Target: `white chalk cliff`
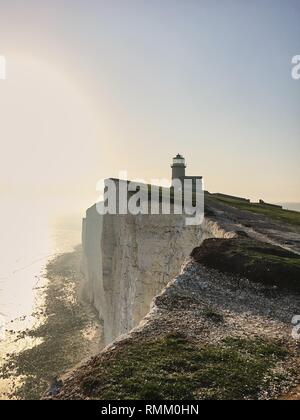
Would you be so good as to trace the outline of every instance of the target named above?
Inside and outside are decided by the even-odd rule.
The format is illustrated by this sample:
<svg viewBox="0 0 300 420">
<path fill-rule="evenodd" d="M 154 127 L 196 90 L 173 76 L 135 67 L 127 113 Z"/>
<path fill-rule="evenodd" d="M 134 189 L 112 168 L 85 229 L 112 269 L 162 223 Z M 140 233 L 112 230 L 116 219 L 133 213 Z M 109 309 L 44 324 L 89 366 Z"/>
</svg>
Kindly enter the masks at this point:
<svg viewBox="0 0 300 420">
<path fill-rule="evenodd" d="M 277 212 L 270 218 L 262 214 L 239 209 L 218 200 L 206 193 L 205 220 L 201 226 L 186 226 L 184 216 L 174 215 L 98 215 L 96 204 L 89 209 L 83 222 L 84 278 L 82 290 L 84 296 L 96 309 L 103 324 L 105 350 L 66 375 L 58 399 L 143 399 L 147 398 L 172 399 L 244 399 L 299 399 L 299 344 L 291 321 L 294 314 L 299 314 L 299 281 L 300 229 L 298 222 L 287 224 L 285 218 L 295 214 Z"/>
<path fill-rule="evenodd" d="M 89 209 L 83 222 L 83 241 L 85 282 L 82 289 L 83 295 L 96 309 L 103 324 L 104 340 L 107 345 L 121 335 L 128 332 L 137 325 L 149 311 L 152 300 L 179 273 L 186 258 L 195 247 L 199 246 L 204 239 L 211 237 L 222 237 L 231 235 L 218 227 L 215 222 L 206 220 L 202 226 L 185 226 L 185 216 L 177 215 L 99 215 L 96 205 Z"/>
</svg>

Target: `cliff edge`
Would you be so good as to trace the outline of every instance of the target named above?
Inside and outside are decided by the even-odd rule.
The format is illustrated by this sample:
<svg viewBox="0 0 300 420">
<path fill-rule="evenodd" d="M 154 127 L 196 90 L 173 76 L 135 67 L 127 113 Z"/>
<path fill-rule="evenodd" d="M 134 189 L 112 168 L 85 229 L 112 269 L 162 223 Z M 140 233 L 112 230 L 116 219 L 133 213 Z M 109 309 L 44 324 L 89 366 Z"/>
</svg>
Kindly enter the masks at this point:
<svg viewBox="0 0 300 420">
<path fill-rule="evenodd" d="M 98 296 L 99 313 L 108 328 L 115 328 L 106 341 L 111 342 L 100 354 L 65 377 L 63 386 L 56 399 L 262 399 L 281 398 L 299 384 L 299 342 L 293 334 L 292 318 L 300 312 L 299 278 L 300 262 L 300 247 L 299 214 L 285 214 L 283 210 L 272 209 L 272 215 L 245 209 L 212 197 L 206 197 L 206 220 L 203 227 L 187 232 L 180 224 L 180 220 L 165 223 L 158 219 L 127 220 L 123 217 L 99 221 L 102 240 L 98 237 L 96 253 L 87 255 L 86 267 L 90 269 L 89 257 L 98 262 L 88 274 L 84 289 L 92 302 L 100 285 L 102 296 Z M 108 295 L 117 314 L 117 322 L 102 304 Z M 86 249 L 89 229 L 89 214 L 85 224 L 84 240 Z M 132 240 L 140 234 L 141 246 L 134 248 Z M 136 312 L 144 292 L 147 298 L 143 300 L 142 310 Z M 182 271 L 173 279 L 169 279 L 174 270 Z M 108 240 L 112 241 L 106 251 L 102 251 Z M 113 337 L 131 328 L 129 334 Z M 104 279 L 108 280 L 113 278 L 112 284 L 107 285 Z M 118 282 L 123 291 L 114 289 Z M 169 265 L 164 260 L 169 255 Z M 165 237 L 168 229 L 171 236 Z M 104 256 L 99 264 L 99 255 Z M 126 315 L 121 323 L 122 313 Z M 153 301 L 149 310 L 149 300 Z"/>
</svg>

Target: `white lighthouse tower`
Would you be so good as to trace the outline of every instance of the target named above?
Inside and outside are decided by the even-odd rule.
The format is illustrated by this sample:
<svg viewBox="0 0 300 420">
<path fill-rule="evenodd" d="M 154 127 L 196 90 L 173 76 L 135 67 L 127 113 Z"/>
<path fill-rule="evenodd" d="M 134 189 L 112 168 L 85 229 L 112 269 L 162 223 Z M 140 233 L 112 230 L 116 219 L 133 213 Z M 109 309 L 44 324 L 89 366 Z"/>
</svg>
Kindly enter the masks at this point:
<svg viewBox="0 0 300 420">
<path fill-rule="evenodd" d="M 171 166 L 172 170 L 172 180 L 177 179 L 183 181 L 185 177 L 185 172 L 186 166 L 185 159 L 182 155 L 178 154 L 173 158 L 173 162 Z"/>
</svg>

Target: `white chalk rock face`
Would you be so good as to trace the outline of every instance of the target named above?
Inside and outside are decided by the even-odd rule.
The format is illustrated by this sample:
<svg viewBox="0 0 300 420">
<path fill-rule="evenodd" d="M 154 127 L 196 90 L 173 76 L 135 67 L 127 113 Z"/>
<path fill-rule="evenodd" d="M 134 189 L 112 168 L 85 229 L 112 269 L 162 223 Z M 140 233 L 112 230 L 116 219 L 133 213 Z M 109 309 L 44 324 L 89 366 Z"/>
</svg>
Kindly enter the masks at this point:
<svg viewBox="0 0 300 420">
<path fill-rule="evenodd" d="M 186 226 L 184 216 L 180 215 L 99 215 L 95 205 L 89 209 L 83 223 L 83 233 L 84 265 L 85 281 L 82 288 L 83 295 L 97 310 L 103 325 L 105 344 L 109 344 L 119 336 L 129 331 L 137 325 L 149 311 L 152 299 L 179 273 L 181 267 L 193 248 L 200 245 L 203 240 L 209 237 L 223 237 L 225 233 L 214 223 L 206 220 L 201 226 Z"/>
</svg>

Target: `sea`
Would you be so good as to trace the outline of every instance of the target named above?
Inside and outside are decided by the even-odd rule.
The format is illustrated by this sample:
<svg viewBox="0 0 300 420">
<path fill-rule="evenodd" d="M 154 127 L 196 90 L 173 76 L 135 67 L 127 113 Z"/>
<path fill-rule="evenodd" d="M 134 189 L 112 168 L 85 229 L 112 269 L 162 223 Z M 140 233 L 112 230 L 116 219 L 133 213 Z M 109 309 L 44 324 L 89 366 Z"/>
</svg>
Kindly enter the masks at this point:
<svg viewBox="0 0 300 420">
<path fill-rule="evenodd" d="M 284 209 L 296 211 L 300 212 L 300 203 L 277 203 L 281 205 L 282 205 Z"/>
<path fill-rule="evenodd" d="M 1 351 L 8 351 L 5 341 L 5 331 L 11 330 L 19 332 L 32 327 L 35 321 L 32 315 L 37 309 L 39 304 L 38 299 L 40 295 L 38 291 L 43 287 L 45 270 L 47 263 L 56 256 L 63 253 L 70 252 L 81 242 L 81 220 L 79 215 L 65 215 L 59 218 L 46 207 L 38 204 L 7 201 L 1 201 L 0 226 L 0 364 L 1 362 Z M 14 348 L 9 348 L 9 351 L 14 351 Z"/>
</svg>

